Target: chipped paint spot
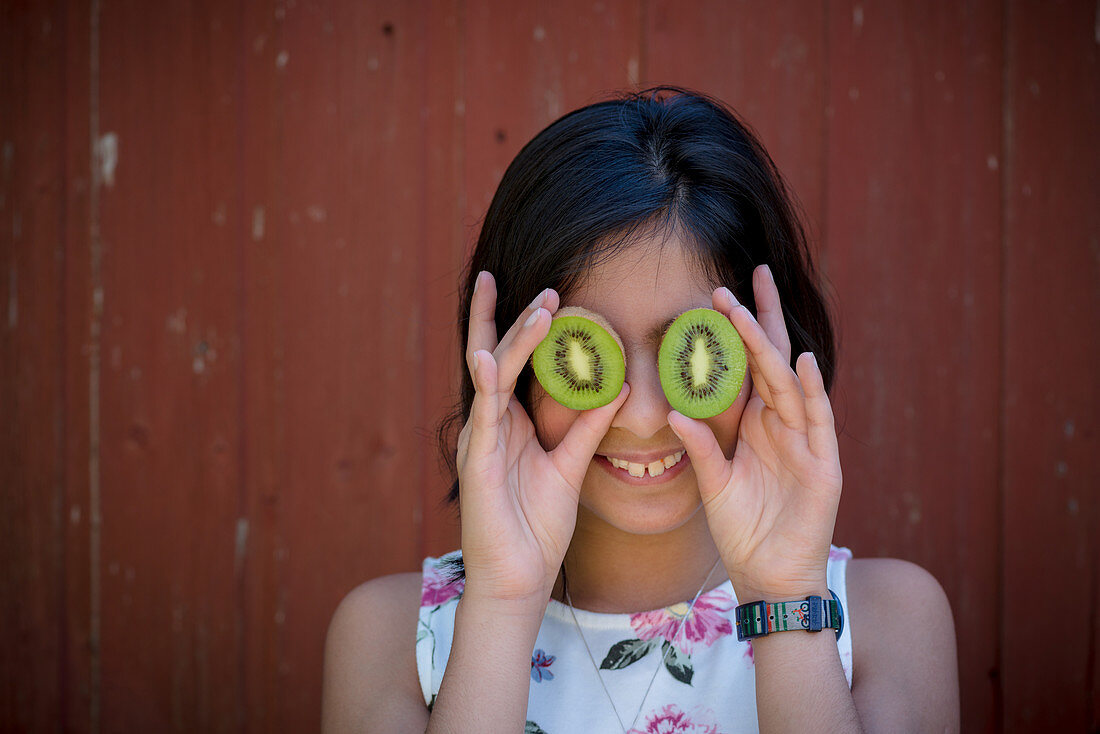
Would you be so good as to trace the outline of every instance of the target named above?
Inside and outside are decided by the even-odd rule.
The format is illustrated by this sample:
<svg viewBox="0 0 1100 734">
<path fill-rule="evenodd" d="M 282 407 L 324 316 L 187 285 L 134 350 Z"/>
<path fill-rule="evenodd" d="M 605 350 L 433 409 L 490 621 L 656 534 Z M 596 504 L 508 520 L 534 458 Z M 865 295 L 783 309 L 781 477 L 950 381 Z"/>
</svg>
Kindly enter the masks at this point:
<svg viewBox="0 0 1100 734">
<path fill-rule="evenodd" d="M 281 625 L 285 623 L 286 617 L 285 611 L 279 608 L 274 615 L 274 621 L 277 625 Z"/>
<path fill-rule="evenodd" d="M 227 220 L 227 209 L 224 202 L 220 202 L 212 214 L 212 221 L 217 226 L 224 226 Z"/>
<path fill-rule="evenodd" d="M 999 162 L 997 156 L 990 154 L 987 158 L 987 166 L 989 170 L 994 171 L 998 170 L 999 166 Z"/>
<path fill-rule="evenodd" d="M 289 53 L 285 50 L 281 50 L 277 56 L 275 62 L 276 67 L 280 69 L 285 68 L 288 62 L 289 58 Z"/>
<path fill-rule="evenodd" d="M 95 156 L 98 163 L 100 179 L 108 188 L 112 188 L 115 182 L 115 173 L 118 161 L 118 137 L 117 133 L 109 132 L 99 138 L 95 145 Z"/>
<path fill-rule="evenodd" d="M 1073 420 L 1067 420 L 1064 425 L 1063 432 L 1067 439 L 1072 438 L 1075 433 L 1075 424 Z"/>
<path fill-rule="evenodd" d="M 533 37 L 535 41 L 541 41 L 545 40 L 546 36 L 546 32 L 543 26 L 535 26 L 533 30 Z"/>
<path fill-rule="evenodd" d="M 81 507 L 78 505 L 73 505 L 70 509 L 69 518 L 71 525 L 77 525 L 80 523 L 82 514 Z"/>
<path fill-rule="evenodd" d="M 849 98 L 854 101 L 859 99 L 860 93 L 858 87 L 850 87 L 848 94 Z"/>
<path fill-rule="evenodd" d="M 243 567 L 247 546 L 250 526 L 248 518 L 242 517 L 237 519 L 236 530 L 234 560 L 234 567 L 239 575 Z"/>
<path fill-rule="evenodd" d="M 258 54 L 262 52 L 266 44 L 267 38 L 266 34 L 260 34 L 254 38 L 252 46 L 255 53 Z"/>
<path fill-rule="evenodd" d="M 1070 497 L 1067 502 L 1067 510 L 1069 515 L 1073 516 L 1077 516 L 1079 513 L 1079 504 L 1077 499 L 1073 497 Z"/>
<path fill-rule="evenodd" d="M 14 329 L 18 322 L 17 274 L 16 266 L 12 264 L 9 270 L 9 287 L 8 316 L 7 320 L 9 329 Z"/>
<path fill-rule="evenodd" d="M 857 32 L 862 29 L 864 22 L 864 16 L 863 7 L 860 5 L 854 5 L 852 13 L 852 19 L 853 27 Z"/>
<path fill-rule="evenodd" d="M 378 58 L 372 56 L 368 58 L 366 66 L 367 66 L 368 71 L 378 71 L 380 64 Z"/>
<path fill-rule="evenodd" d="M 265 210 L 263 206 L 257 206 L 253 208 L 252 221 L 252 240 L 259 241 L 263 240 L 265 232 Z"/>
<path fill-rule="evenodd" d="M 187 311 L 185 307 L 181 307 L 173 314 L 169 315 L 166 321 L 166 329 L 170 332 L 178 334 L 182 334 L 186 332 L 186 325 Z"/>
<path fill-rule="evenodd" d="M 130 373 L 130 379 L 134 381 L 139 380 L 142 376 L 142 370 L 136 366 L 131 368 Z"/>
<path fill-rule="evenodd" d="M 193 359 L 192 368 L 193 372 L 197 374 L 202 374 L 205 370 L 205 361 L 202 356 L 195 356 Z"/>
<path fill-rule="evenodd" d="M 945 72 L 942 70 L 937 70 L 934 75 L 935 80 L 942 83 L 945 79 Z"/>
<path fill-rule="evenodd" d="M 93 289 L 93 304 L 94 308 L 100 311 L 102 310 L 104 301 L 104 294 L 102 286 L 98 286 Z"/>
<path fill-rule="evenodd" d="M 626 70 L 627 74 L 628 82 L 633 85 L 639 84 L 640 72 L 639 58 L 635 57 L 628 58 Z"/>
<path fill-rule="evenodd" d="M 465 101 L 462 99 L 456 99 L 454 107 L 454 111 L 457 116 L 461 117 L 465 115 L 466 109 Z"/>
<path fill-rule="evenodd" d="M 1068 474 L 1068 464 L 1064 461 L 1060 461 L 1056 463 L 1055 470 L 1055 475 L 1060 478 L 1065 478 Z"/>
<path fill-rule="evenodd" d="M 113 369 L 117 370 L 121 368 L 122 354 L 121 346 L 116 345 L 112 347 L 111 354 L 111 365 Z"/>
<path fill-rule="evenodd" d="M 312 221 L 320 223 L 326 221 L 327 217 L 327 212 L 323 207 L 316 205 L 312 205 L 307 208 L 307 215 Z"/>
<path fill-rule="evenodd" d="M 111 562 L 109 565 L 109 573 L 112 575 L 118 575 L 120 570 L 120 564 L 117 562 Z"/>
</svg>

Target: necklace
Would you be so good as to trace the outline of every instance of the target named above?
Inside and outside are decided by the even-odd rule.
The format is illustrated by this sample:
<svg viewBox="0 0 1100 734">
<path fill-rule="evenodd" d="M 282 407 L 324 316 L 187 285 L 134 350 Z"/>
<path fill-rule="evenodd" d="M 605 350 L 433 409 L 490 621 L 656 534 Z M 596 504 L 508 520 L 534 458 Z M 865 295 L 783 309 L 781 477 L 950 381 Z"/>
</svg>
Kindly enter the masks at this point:
<svg viewBox="0 0 1100 734">
<path fill-rule="evenodd" d="M 637 720 L 644 708 L 645 702 L 659 672 L 666 662 L 669 650 L 678 638 L 684 623 L 691 615 L 697 600 L 701 595 L 720 560 L 720 555 L 711 568 L 692 600 L 687 611 L 677 624 L 669 645 L 664 651 L 644 693 L 638 708 L 631 722 L 630 730 L 634 729 Z M 598 679 L 624 734 L 628 734 L 628 729 L 624 724 L 621 716 L 607 688 L 594 657 L 576 617 L 574 608 L 571 601 L 564 562 L 562 566 L 563 593 L 573 621 L 595 671 Z"/>
</svg>

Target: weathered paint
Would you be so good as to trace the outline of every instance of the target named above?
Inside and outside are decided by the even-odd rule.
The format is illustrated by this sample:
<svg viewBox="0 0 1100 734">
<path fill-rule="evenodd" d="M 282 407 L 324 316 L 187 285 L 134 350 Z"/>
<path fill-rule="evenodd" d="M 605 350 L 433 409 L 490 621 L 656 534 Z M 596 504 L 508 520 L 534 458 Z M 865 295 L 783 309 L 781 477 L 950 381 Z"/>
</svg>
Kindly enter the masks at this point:
<svg viewBox="0 0 1100 734">
<path fill-rule="evenodd" d="M 772 3 L 571 2 L 555 5 L 314 3 L 123 7 L 91 1 L 71 7 L 5 7 L 0 33 L 3 106 L 22 113 L 0 117 L 5 324 L 0 389 L 6 424 L 0 475 L 5 571 L 14 593 L 1 606 L 6 635 L 0 729 L 26 730 L 238 730 L 315 728 L 324 627 L 340 597 L 365 577 L 415 568 L 419 558 L 457 544 L 429 434 L 456 387 L 455 283 L 495 185 L 520 146 L 555 116 L 630 83 L 672 82 L 702 88 L 728 101 L 753 123 L 806 209 L 812 237 L 835 293 L 843 341 L 837 390 L 846 486 L 836 537 L 861 555 L 890 554 L 914 560 L 934 571 L 951 597 L 959 636 L 965 731 L 1097 729 L 1099 616 L 1058 629 L 1038 644 L 1020 631 L 1018 599 L 1072 594 L 1100 608 L 1095 385 L 1100 227 L 1096 219 L 1097 14 L 1084 2 L 1033 7 L 982 0 L 965 5 Z"/>
</svg>

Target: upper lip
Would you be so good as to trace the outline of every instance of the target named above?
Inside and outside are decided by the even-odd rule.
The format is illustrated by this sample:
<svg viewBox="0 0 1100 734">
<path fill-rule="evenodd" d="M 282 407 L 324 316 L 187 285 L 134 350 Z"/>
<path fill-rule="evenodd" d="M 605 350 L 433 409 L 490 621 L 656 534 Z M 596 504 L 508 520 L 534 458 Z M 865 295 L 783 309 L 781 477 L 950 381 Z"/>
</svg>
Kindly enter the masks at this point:
<svg viewBox="0 0 1100 734">
<path fill-rule="evenodd" d="M 674 448 L 660 452 L 648 452 L 644 454 L 618 453 L 611 451 L 601 451 L 596 454 L 606 458 L 611 457 L 633 463 L 648 464 L 658 460 L 664 459 L 664 457 L 675 454 L 680 451 L 684 451 L 684 448 Z"/>
</svg>

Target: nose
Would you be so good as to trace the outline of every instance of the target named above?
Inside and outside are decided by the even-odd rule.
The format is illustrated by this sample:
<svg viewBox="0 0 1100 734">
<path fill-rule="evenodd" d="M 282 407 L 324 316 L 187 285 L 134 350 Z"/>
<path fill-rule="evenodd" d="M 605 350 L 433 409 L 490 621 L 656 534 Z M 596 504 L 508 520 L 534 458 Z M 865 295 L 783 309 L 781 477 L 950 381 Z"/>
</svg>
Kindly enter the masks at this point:
<svg viewBox="0 0 1100 734">
<path fill-rule="evenodd" d="M 629 431 L 639 438 L 645 439 L 653 437 L 660 431 L 668 426 L 667 416 L 671 408 L 664 394 L 659 377 L 656 354 L 649 350 L 636 350 L 627 357 L 627 369 L 626 380 L 630 387 L 630 392 L 626 401 L 618 411 L 612 423 L 612 428 L 618 428 Z"/>
</svg>

